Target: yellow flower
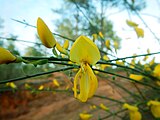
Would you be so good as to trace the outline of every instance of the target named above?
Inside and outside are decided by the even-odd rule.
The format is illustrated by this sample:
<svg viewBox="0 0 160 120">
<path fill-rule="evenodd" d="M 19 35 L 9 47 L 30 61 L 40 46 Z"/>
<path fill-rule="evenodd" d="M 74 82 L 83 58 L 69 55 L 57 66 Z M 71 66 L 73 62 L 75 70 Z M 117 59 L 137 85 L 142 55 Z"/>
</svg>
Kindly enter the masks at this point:
<svg viewBox="0 0 160 120">
<path fill-rule="evenodd" d="M 130 66 L 131 68 L 135 68 L 135 59 L 134 57 L 131 61 Z"/>
<path fill-rule="evenodd" d="M 102 33 L 103 32 L 99 32 L 99 36 L 104 39 L 104 37 Z"/>
<path fill-rule="evenodd" d="M 153 57 L 153 58 L 149 63 L 150 67 L 151 66 L 155 63 L 155 57 Z"/>
<path fill-rule="evenodd" d="M 100 104 L 100 108 L 106 111 L 108 111 L 110 109 L 107 107 L 102 103 Z"/>
<path fill-rule="evenodd" d="M 57 42 L 56 45 L 57 50 L 61 53 L 65 54 L 66 56 L 68 54 L 66 49 L 64 48 Z"/>
<path fill-rule="evenodd" d="M 105 43 L 105 44 L 108 50 L 109 49 L 110 51 L 110 40 L 106 40 Z"/>
<path fill-rule="evenodd" d="M 103 59 L 107 61 L 108 59 L 109 61 L 109 58 L 106 54 L 105 56 L 104 54 Z"/>
<path fill-rule="evenodd" d="M 117 41 L 114 41 L 114 47 L 116 50 L 120 47 L 119 46 Z"/>
<path fill-rule="evenodd" d="M 94 105 L 92 105 L 91 104 L 90 109 L 93 109 L 91 110 L 98 108 Z"/>
<path fill-rule="evenodd" d="M 27 89 L 31 89 L 31 86 L 29 84 L 25 83 L 25 88 Z"/>
<path fill-rule="evenodd" d="M 63 48 L 66 49 L 68 49 L 69 45 L 69 41 L 67 40 L 66 39 L 63 45 Z"/>
<path fill-rule="evenodd" d="M 136 33 L 138 38 L 142 37 L 143 39 L 144 35 L 144 30 L 143 29 L 138 27 L 134 27 L 134 29 Z"/>
<path fill-rule="evenodd" d="M 100 53 L 97 46 L 95 45 L 93 41 L 92 41 L 88 38 L 84 36 L 79 36 L 71 48 L 70 53 L 70 59 L 72 62 L 76 62 L 81 67 L 75 77 L 74 82 L 74 95 L 76 99 L 77 97 L 80 101 L 85 102 L 87 101 L 87 99 L 93 96 L 98 86 L 98 82 L 96 77 L 90 66 L 96 64 L 96 63 L 100 58 Z M 77 85 L 79 82 L 80 94 L 77 95 Z"/>
<path fill-rule="evenodd" d="M 106 68 L 112 66 L 108 64 L 101 64 L 100 67 L 101 70 L 104 70 Z M 105 56 L 104 54 L 103 59 L 107 61 L 108 59 L 109 61 L 109 57 L 106 55 Z M 96 72 L 97 72 L 97 71 L 96 70 Z"/>
<path fill-rule="evenodd" d="M 116 61 L 116 64 L 123 66 L 124 66 L 124 62 L 122 61 Z"/>
<path fill-rule="evenodd" d="M 158 101 L 151 100 L 146 104 L 149 106 L 151 106 L 151 108 L 150 108 L 152 113 L 155 118 L 160 118 L 160 102 Z"/>
<path fill-rule="evenodd" d="M 55 79 L 54 78 L 53 83 L 54 85 L 58 87 L 60 86 L 59 82 Z"/>
<path fill-rule="evenodd" d="M 5 84 L 8 86 L 9 86 L 14 89 L 17 89 L 17 86 L 13 83 L 15 82 L 9 82 Z"/>
<path fill-rule="evenodd" d="M 160 77 L 160 64 L 159 64 L 157 65 L 156 65 L 153 72 L 154 76 L 159 77 Z"/>
<path fill-rule="evenodd" d="M 90 114 L 84 113 L 80 113 L 80 115 L 79 115 L 81 119 L 82 120 L 88 120 L 93 116 Z"/>
<path fill-rule="evenodd" d="M 139 81 L 143 79 L 144 77 L 145 76 L 133 74 L 130 74 L 129 78 Z"/>
<path fill-rule="evenodd" d="M 45 23 L 41 18 L 38 18 L 37 21 L 37 31 L 40 38 L 44 46 L 48 48 L 52 48 L 56 45 L 56 41 L 52 33 L 48 27 Z"/>
<path fill-rule="evenodd" d="M 145 61 L 150 57 L 147 56 L 146 55 L 143 59 L 143 61 Z"/>
<path fill-rule="evenodd" d="M 144 70 L 149 71 L 151 71 L 151 69 L 149 65 L 150 64 L 145 64 L 144 66 Z"/>
<path fill-rule="evenodd" d="M 138 25 L 138 24 L 132 21 L 128 20 L 126 20 L 127 25 L 131 27 L 137 27 Z"/>
<path fill-rule="evenodd" d="M 126 103 L 123 105 L 123 109 L 124 108 L 129 110 L 130 120 L 141 120 L 142 119 L 142 115 L 141 114 L 138 110 L 138 107 L 130 105 Z"/>
<path fill-rule="evenodd" d="M 40 86 L 39 86 L 38 90 L 43 90 L 44 88 L 44 86 L 42 85 Z"/>
<path fill-rule="evenodd" d="M 160 85 L 160 81 L 156 81 L 156 83 L 159 87 Z"/>
<path fill-rule="evenodd" d="M 1 47 L 0 48 L 0 64 L 5 64 L 10 63 L 16 61 L 16 57 L 13 55 L 7 50 Z"/>
</svg>

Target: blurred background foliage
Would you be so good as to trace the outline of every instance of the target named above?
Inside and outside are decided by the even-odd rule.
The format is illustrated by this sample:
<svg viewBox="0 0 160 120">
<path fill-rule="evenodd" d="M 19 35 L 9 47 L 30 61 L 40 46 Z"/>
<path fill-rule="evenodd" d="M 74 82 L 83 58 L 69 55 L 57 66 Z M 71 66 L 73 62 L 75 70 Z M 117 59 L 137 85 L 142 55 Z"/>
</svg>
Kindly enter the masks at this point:
<svg viewBox="0 0 160 120">
<path fill-rule="evenodd" d="M 105 40 L 104 39 L 98 39 L 98 44 L 99 48 L 103 50 L 104 47 L 105 49 L 105 41 L 107 39 L 111 41 L 117 41 L 119 45 L 121 40 L 121 38 L 115 34 L 113 22 L 109 20 L 108 20 L 106 15 L 107 11 L 108 11 L 114 7 L 120 10 L 124 10 L 129 11 L 134 14 L 133 10 L 134 11 L 139 11 L 145 8 L 146 6 L 145 2 L 144 0 L 138 1 L 140 0 L 102 0 L 98 1 L 88 0 L 63 0 L 64 4 L 62 5 L 60 9 L 56 9 L 52 8 L 51 11 L 52 9 L 53 14 L 57 14 L 61 16 L 61 19 L 57 20 L 52 24 L 56 25 L 56 32 L 62 35 L 75 40 L 79 35 L 84 35 L 92 37 L 93 34 L 97 34 L 97 36 L 99 32 L 102 32 L 104 36 Z M 49 65 L 47 64 L 39 67 L 39 66 L 35 68 L 33 65 L 25 65 L 20 63 L 18 64 L 0 65 L 0 72 L 1 80 L 5 80 L 22 76 L 29 74 L 31 74 L 49 70 L 50 69 L 52 69 L 58 65 Z M 11 38 L 5 40 L 0 38 L 0 46 L 5 48 L 9 50 L 15 55 L 21 55 L 22 53 L 15 44 L 15 42 L 18 37 L 17 35 L 11 35 L 7 37 Z M 29 46 L 25 49 L 25 53 L 22 54 L 25 56 L 45 56 L 48 54 L 43 46 L 36 44 L 32 45 L 34 46 Z M 0 31 L 4 28 L 3 24 L 4 20 L 0 18 Z M 35 41 L 40 41 L 37 36 Z M 2 32 L 0 32 L 0 36 L 4 36 Z M 53 19 L 55 18 L 50 18 Z"/>
</svg>

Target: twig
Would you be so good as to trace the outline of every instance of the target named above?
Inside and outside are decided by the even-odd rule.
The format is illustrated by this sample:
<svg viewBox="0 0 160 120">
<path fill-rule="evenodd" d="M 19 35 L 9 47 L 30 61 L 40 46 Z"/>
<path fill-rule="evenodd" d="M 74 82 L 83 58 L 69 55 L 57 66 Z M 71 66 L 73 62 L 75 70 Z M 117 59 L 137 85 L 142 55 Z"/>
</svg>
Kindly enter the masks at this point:
<svg viewBox="0 0 160 120">
<path fill-rule="evenodd" d="M 124 76 L 114 73 L 110 72 L 97 69 L 92 68 L 94 69 L 92 70 L 99 71 L 100 72 L 109 74 L 117 76 L 123 78 L 127 79 L 133 82 L 141 84 L 149 87 L 156 90 L 160 90 L 160 88 L 153 86 L 144 82 L 138 81 L 135 80 L 128 77 Z"/>
<path fill-rule="evenodd" d="M 22 80 L 29 78 L 40 76 L 52 73 L 57 72 L 69 70 L 74 68 L 72 65 L 71 67 L 63 68 L 56 70 L 49 71 L 47 72 L 43 72 L 31 75 L 28 75 L 23 77 L 15 78 L 7 80 L 0 81 L 0 84 L 4 84 L 4 83 L 17 81 Z"/>
<path fill-rule="evenodd" d="M 30 24 L 24 21 L 17 20 L 15 19 L 11 19 L 15 21 L 23 24 L 31 27 L 36 28 L 36 26 Z M 71 41 L 74 42 L 75 40 L 64 36 L 53 32 L 51 33 L 53 34 L 60 37 Z"/>
</svg>

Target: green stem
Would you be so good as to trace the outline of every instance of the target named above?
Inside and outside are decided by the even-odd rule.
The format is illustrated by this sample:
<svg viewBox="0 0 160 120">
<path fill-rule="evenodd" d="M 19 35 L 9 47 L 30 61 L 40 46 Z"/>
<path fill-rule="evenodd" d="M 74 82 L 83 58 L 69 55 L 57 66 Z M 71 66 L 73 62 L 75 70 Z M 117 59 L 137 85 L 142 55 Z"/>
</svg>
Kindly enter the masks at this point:
<svg viewBox="0 0 160 120">
<path fill-rule="evenodd" d="M 142 92 L 141 91 L 135 83 L 133 83 L 133 84 L 143 99 L 143 100 L 147 100 L 146 99 Z"/>
<path fill-rule="evenodd" d="M 106 71 L 101 70 L 97 69 L 92 68 L 94 69 L 92 70 L 99 71 L 100 72 L 109 74 L 117 76 L 123 78 L 127 79 L 133 82 L 141 84 L 149 87 L 156 90 L 160 90 L 160 88 L 158 88 L 149 84 L 145 83 L 146 82 L 137 81 L 133 79 L 129 78 L 128 77 L 117 74 Z"/>
<path fill-rule="evenodd" d="M 155 77 L 151 76 L 153 75 L 147 74 L 144 72 L 138 69 L 131 68 L 127 66 L 119 65 L 114 63 L 106 62 L 108 61 L 104 62 L 106 61 L 100 61 L 96 63 L 99 64 L 105 64 L 112 65 L 126 69 L 129 69 L 138 73 L 142 73 L 141 74 L 150 78 L 153 80 L 155 80 Z"/>
<path fill-rule="evenodd" d="M 20 23 L 31 27 L 36 28 L 36 26 L 30 24 L 24 21 L 17 20 L 15 19 L 11 19 L 13 20 Z M 75 40 L 64 36 L 56 33 L 51 32 L 53 33 L 51 34 L 53 34 L 60 37 L 71 41 L 74 42 Z"/>
<path fill-rule="evenodd" d="M 124 104 L 126 102 L 124 102 L 114 99 L 106 97 L 107 96 L 94 95 L 94 97 L 96 97 L 109 100 L 113 102 L 120 103 L 120 104 Z"/>
<path fill-rule="evenodd" d="M 107 62 L 111 62 L 114 61 L 127 59 L 139 57 L 152 55 L 159 54 L 160 54 L 160 52 L 153 52 L 155 53 L 143 54 L 139 55 L 131 56 L 120 58 L 113 59 L 111 60 L 107 60 Z"/>
<path fill-rule="evenodd" d="M 63 68 L 56 70 L 49 71 L 47 72 L 43 72 L 31 75 L 23 76 L 25 77 L 20 77 L 12 79 L 1 81 L 0 80 L 0 84 L 4 84 L 8 82 L 12 82 L 25 79 L 39 76 L 48 74 L 56 72 L 64 71 L 69 70 L 74 68 L 72 65 L 71 67 Z"/>
<path fill-rule="evenodd" d="M 114 115 L 116 115 L 125 111 L 126 111 L 126 109 L 122 109 L 122 110 L 112 113 L 109 115 L 99 119 L 102 120 L 103 120 L 113 116 Z"/>
<path fill-rule="evenodd" d="M 40 60 L 44 59 L 48 59 L 48 61 L 71 61 L 67 58 L 63 58 L 53 57 L 22 57 L 23 59 L 30 60 L 38 60 L 42 59 Z"/>
<path fill-rule="evenodd" d="M 115 82 L 115 81 L 112 80 L 111 82 L 120 88 L 125 92 L 132 96 L 137 100 L 137 98 L 140 98 L 140 96 L 131 92 L 120 84 Z"/>
</svg>

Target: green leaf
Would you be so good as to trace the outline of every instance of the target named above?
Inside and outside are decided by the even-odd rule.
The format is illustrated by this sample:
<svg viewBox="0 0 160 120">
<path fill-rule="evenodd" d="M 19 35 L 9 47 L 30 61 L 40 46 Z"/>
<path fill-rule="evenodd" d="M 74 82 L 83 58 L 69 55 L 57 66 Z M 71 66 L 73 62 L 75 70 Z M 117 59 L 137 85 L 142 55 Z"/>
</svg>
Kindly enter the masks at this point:
<svg viewBox="0 0 160 120">
<path fill-rule="evenodd" d="M 138 24 L 132 21 L 128 20 L 126 20 L 127 25 L 131 27 L 137 27 L 138 25 Z"/>
<path fill-rule="evenodd" d="M 141 28 L 135 27 L 134 29 L 136 33 L 138 38 L 142 37 L 143 39 L 144 35 L 144 30 Z"/>
<path fill-rule="evenodd" d="M 38 65 L 42 65 L 48 63 L 48 59 L 43 59 L 45 60 L 39 60 L 30 62 L 30 64 L 32 64 L 36 67 Z"/>
</svg>

